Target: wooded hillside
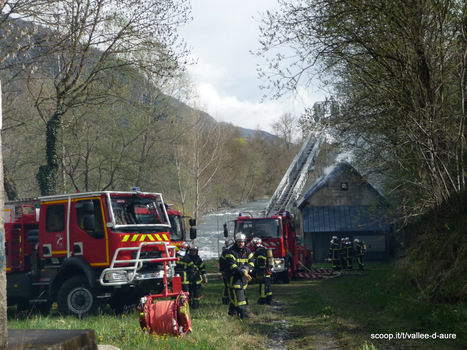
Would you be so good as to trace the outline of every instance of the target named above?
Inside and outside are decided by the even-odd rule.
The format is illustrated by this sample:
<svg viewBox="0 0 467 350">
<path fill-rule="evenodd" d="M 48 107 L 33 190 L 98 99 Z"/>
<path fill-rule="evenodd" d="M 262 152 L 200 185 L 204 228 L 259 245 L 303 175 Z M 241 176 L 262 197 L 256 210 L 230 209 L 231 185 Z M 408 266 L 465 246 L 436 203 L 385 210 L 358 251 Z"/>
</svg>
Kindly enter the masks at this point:
<svg viewBox="0 0 467 350">
<path fill-rule="evenodd" d="M 71 51 L 59 42 L 60 34 L 23 21 L 8 22 L 10 38 L 4 37 L 2 48 L 9 49 L 6 43 L 25 32 L 30 33 L 29 41 L 21 41 L 23 50 L 15 55 L 18 61 L 11 60 L 11 54 L 3 52 L 4 61 L 0 71 L 3 88 L 3 146 L 7 195 L 11 199 L 34 197 L 43 194 L 104 190 L 129 190 L 136 185 L 144 191 L 162 192 L 167 202 L 196 217 L 212 208 L 258 199 L 272 194 L 299 147 L 286 139 L 257 130 L 248 132 L 225 123 L 218 123 L 206 113 L 168 94 L 183 96 L 183 90 L 191 89 L 179 72 L 163 84 L 164 93 L 160 84 L 141 70 L 122 60 L 115 64 L 117 55 L 109 55 L 98 68 L 94 61 L 101 53 L 95 49 L 84 53 L 81 43 L 73 47 L 83 61 L 80 75 L 72 70 L 81 61 L 70 59 Z M 88 81 L 91 74 L 97 74 L 92 81 Z M 50 172 L 43 176 L 42 170 Z M 56 145 L 50 142 L 52 136 Z"/>
</svg>

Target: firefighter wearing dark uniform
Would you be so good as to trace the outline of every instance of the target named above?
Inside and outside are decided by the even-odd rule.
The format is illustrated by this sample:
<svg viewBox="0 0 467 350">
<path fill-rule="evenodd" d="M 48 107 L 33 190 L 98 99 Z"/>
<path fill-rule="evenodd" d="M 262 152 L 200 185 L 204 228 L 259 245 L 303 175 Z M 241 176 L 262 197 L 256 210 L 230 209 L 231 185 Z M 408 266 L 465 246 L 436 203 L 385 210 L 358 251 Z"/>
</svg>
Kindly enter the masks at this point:
<svg viewBox="0 0 467 350">
<path fill-rule="evenodd" d="M 222 276 L 223 283 L 224 285 L 222 297 L 222 301 L 223 305 L 229 305 L 228 283 L 227 278 L 226 263 L 227 263 L 226 259 L 226 255 L 228 251 L 232 246 L 234 244 L 234 240 L 231 238 L 227 238 L 225 241 L 225 247 L 223 247 L 223 250 L 219 259 L 219 270 Z"/>
<path fill-rule="evenodd" d="M 366 248 L 366 247 L 365 243 L 360 241 L 359 239 L 355 239 L 354 242 L 355 247 L 354 248 L 354 253 L 357 259 L 358 264 L 360 269 L 363 269 L 364 267 L 363 259 Z"/>
<path fill-rule="evenodd" d="M 340 243 L 340 255 L 341 265 L 342 269 L 345 269 L 346 264 L 345 259 L 345 251 L 344 247 L 345 243 L 345 238 L 341 238 Z"/>
<path fill-rule="evenodd" d="M 199 308 L 199 304 L 201 297 L 201 284 L 203 281 L 207 284 L 207 277 L 205 265 L 203 261 L 198 254 L 198 247 L 192 243 L 189 250 L 189 256 L 193 264 L 193 272 L 191 276 L 189 291 L 189 303 L 192 308 L 195 309 Z"/>
<path fill-rule="evenodd" d="M 255 247 L 254 260 L 255 258 L 255 271 L 259 286 L 259 298 L 257 302 L 259 304 L 266 304 L 271 305 L 272 299 L 271 274 L 269 267 L 268 261 L 267 252 L 266 248 L 262 245 L 262 241 L 260 237 L 256 237 L 252 239 L 252 243 Z"/>
<path fill-rule="evenodd" d="M 245 291 L 252 278 L 249 273 L 254 269 L 254 263 L 253 254 L 250 249 L 246 247 L 246 235 L 242 233 L 237 233 L 235 236 L 235 244 L 230 248 L 226 254 L 226 260 L 228 285 L 229 297 L 230 301 L 229 306 L 229 315 L 237 315 L 241 318 L 248 318 L 247 303 Z"/>
<path fill-rule="evenodd" d="M 352 264 L 353 262 L 354 250 L 353 245 L 349 238 L 347 236 L 345 239 L 343 248 L 344 252 L 344 264 L 345 262 L 344 268 L 347 269 L 351 269 L 353 268 Z"/>
<path fill-rule="evenodd" d="M 190 278 L 193 273 L 194 269 L 194 265 L 191 259 L 187 253 L 189 248 L 189 244 L 185 242 L 180 246 L 179 250 L 175 256 L 179 259 L 176 263 L 174 270 L 175 274 L 181 275 L 182 285 L 182 290 L 185 292 L 189 292 Z"/>
<path fill-rule="evenodd" d="M 330 241 L 331 244 L 329 252 L 329 260 L 330 258 L 332 264 L 332 268 L 335 270 L 341 270 L 342 267 L 341 262 L 341 258 L 340 254 L 341 250 L 339 239 L 338 240 L 337 236 L 333 236 L 331 242 Z"/>
</svg>

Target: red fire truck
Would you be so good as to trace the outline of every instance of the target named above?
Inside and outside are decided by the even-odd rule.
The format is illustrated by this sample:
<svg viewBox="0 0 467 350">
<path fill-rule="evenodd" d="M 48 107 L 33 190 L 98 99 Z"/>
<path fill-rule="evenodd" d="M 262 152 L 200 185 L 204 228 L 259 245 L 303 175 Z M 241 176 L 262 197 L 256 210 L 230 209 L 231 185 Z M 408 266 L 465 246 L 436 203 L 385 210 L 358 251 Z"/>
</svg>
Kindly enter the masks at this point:
<svg viewBox="0 0 467 350">
<path fill-rule="evenodd" d="M 196 239 L 197 231 L 195 227 L 196 225 L 196 219 L 187 216 L 183 216 L 179 210 L 172 209 L 170 204 L 168 207 L 167 212 L 170 223 L 169 231 L 171 239 L 172 244 L 178 248 L 184 242 L 188 239 L 186 230 L 185 219 L 188 218 L 188 222 L 190 227 L 189 234 L 191 240 Z"/>
<path fill-rule="evenodd" d="M 265 247 L 272 250 L 274 263 L 273 268 L 275 280 L 281 280 L 285 283 L 289 283 L 291 278 L 295 276 L 297 272 L 309 269 L 312 264 L 312 251 L 300 246 L 297 237 L 293 217 L 289 212 L 280 212 L 275 215 L 268 217 L 254 217 L 249 213 L 240 213 L 238 217 L 234 220 L 234 233 L 243 232 L 247 237 L 247 246 L 253 251 L 256 249 L 249 243 L 253 237 L 260 237 Z"/>
<path fill-rule="evenodd" d="M 173 274 L 172 264 L 176 246 L 171 245 L 169 230 L 170 224 L 165 205 L 161 194 L 136 191 L 116 192 L 110 191 L 79 193 L 40 197 L 35 201 L 5 202 L 5 234 L 7 285 L 7 303 L 22 308 L 34 306 L 43 312 L 48 312 L 53 303 L 57 302 L 58 310 L 64 315 L 72 314 L 78 317 L 95 312 L 100 302 L 106 302 L 118 312 L 123 310 L 124 305 L 137 304 L 141 296 L 150 293 L 156 293 L 163 288 L 164 262 L 172 257 L 168 274 Z"/>
</svg>

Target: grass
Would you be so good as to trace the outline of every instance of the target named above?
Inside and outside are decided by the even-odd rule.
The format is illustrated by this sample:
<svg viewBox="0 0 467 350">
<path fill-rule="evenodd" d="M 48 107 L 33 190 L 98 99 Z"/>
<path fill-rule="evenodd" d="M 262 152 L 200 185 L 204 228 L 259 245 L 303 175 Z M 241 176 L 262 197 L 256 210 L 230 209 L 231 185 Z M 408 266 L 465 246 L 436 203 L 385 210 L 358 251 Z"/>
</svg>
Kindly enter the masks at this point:
<svg viewBox="0 0 467 350">
<path fill-rule="evenodd" d="M 21 317 L 10 310 L 8 328 L 31 329 L 94 329 L 97 344 L 110 344 L 123 350 L 144 349 L 213 349 L 226 348 L 233 349 L 314 349 L 331 348 L 354 349 L 410 349 L 414 348 L 433 349 L 461 349 L 466 342 L 467 308 L 465 304 L 452 305 L 444 304 L 431 305 L 415 298 L 416 291 L 396 282 L 391 264 L 367 264 L 368 270 L 343 273 L 340 277 L 317 280 L 294 280 L 289 284 L 273 284 L 274 301 L 272 306 L 260 306 L 255 303 L 258 296 L 257 285 L 253 284 L 248 287 L 249 307 L 252 319 L 242 320 L 227 315 L 227 306 L 222 305 L 220 295 L 223 286 L 215 275 L 210 275 L 208 284 L 203 286 L 203 297 L 200 309 L 191 311 L 193 327 L 193 333 L 181 338 L 165 335 L 148 335 L 140 330 L 137 312 L 116 316 L 109 309 L 103 309 L 99 315 L 79 320 L 72 317 L 63 317 L 56 313 L 46 317 L 35 315 Z M 409 339 L 372 339 L 372 334 L 396 335 L 404 331 L 409 334 L 432 333 L 456 334 L 456 340 Z M 215 261 L 207 261 L 208 270 L 215 271 Z"/>
</svg>

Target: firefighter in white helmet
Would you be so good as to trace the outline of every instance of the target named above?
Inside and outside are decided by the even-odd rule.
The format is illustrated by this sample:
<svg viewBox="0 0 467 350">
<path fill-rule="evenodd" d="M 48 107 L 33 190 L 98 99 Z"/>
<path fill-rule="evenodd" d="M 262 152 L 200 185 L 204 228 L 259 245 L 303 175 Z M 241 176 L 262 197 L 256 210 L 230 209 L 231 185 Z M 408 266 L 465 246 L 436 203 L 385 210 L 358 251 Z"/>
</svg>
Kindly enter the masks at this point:
<svg viewBox="0 0 467 350">
<path fill-rule="evenodd" d="M 258 281 L 259 287 L 259 298 L 257 302 L 259 304 L 266 304 L 271 305 L 272 299 L 271 275 L 271 271 L 269 267 L 268 260 L 267 249 L 263 246 L 261 238 L 257 237 L 254 237 L 251 242 L 255 249 L 254 255 L 255 261 L 255 267 L 256 277 Z"/>
<path fill-rule="evenodd" d="M 227 278 L 226 263 L 227 263 L 226 259 L 226 255 L 228 251 L 233 245 L 236 242 L 231 238 L 226 238 L 225 241 L 225 246 L 222 248 L 223 250 L 220 257 L 219 258 L 219 270 L 222 276 L 222 278 L 224 285 L 222 297 L 222 301 L 223 305 L 229 305 L 229 299 L 228 290 L 227 283 L 228 285 Z"/>
<path fill-rule="evenodd" d="M 204 280 L 204 283 L 208 283 L 205 264 L 198 254 L 198 248 L 195 244 L 191 244 L 189 250 L 189 256 L 193 264 L 193 273 L 191 277 L 189 292 L 189 301 L 191 308 L 195 309 L 199 308 L 199 305 L 201 297 L 201 284 Z"/>
<path fill-rule="evenodd" d="M 353 264 L 354 248 L 352 243 L 348 236 L 346 237 L 344 241 L 343 251 L 344 257 L 344 269 L 351 269 L 353 268 Z"/>
<path fill-rule="evenodd" d="M 187 253 L 190 245 L 186 242 L 183 242 L 180 247 L 176 255 L 178 259 L 176 262 L 175 269 L 174 268 L 175 274 L 181 275 L 182 285 L 182 289 L 184 292 L 188 292 L 190 283 L 190 277 L 193 273 L 194 269 L 194 265 L 191 259 Z"/>
<path fill-rule="evenodd" d="M 331 244 L 329 252 L 329 260 L 331 261 L 333 270 L 341 270 L 342 267 L 341 262 L 341 255 L 340 257 L 341 248 L 339 242 L 339 240 L 337 236 L 333 236 L 331 242 L 330 241 Z"/>
<path fill-rule="evenodd" d="M 254 263 L 253 254 L 250 249 L 246 245 L 246 235 L 240 232 L 235 235 L 235 244 L 230 248 L 226 254 L 226 266 L 230 304 L 229 302 L 229 315 L 236 315 L 242 318 L 249 318 L 245 290 L 252 279 L 250 273 L 254 268 Z"/>
</svg>

